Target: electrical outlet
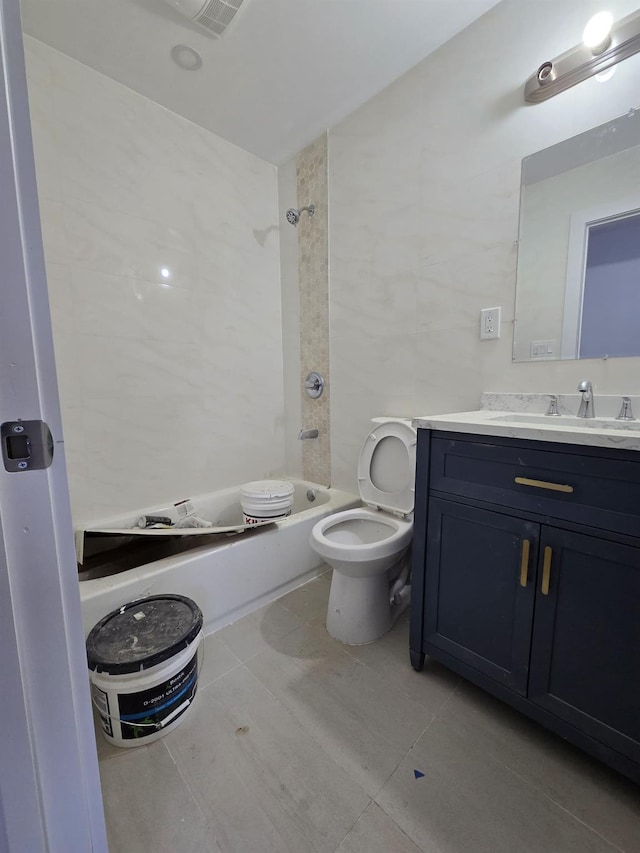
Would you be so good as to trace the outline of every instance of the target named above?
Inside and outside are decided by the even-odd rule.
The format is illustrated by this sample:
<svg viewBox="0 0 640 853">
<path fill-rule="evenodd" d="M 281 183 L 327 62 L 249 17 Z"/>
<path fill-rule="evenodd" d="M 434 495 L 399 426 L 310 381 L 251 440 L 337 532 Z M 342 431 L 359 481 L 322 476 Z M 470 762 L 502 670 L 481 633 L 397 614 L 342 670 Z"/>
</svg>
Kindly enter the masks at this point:
<svg viewBox="0 0 640 853">
<path fill-rule="evenodd" d="M 495 339 L 500 338 L 500 321 L 501 307 L 482 309 L 480 313 L 480 340 Z"/>
</svg>

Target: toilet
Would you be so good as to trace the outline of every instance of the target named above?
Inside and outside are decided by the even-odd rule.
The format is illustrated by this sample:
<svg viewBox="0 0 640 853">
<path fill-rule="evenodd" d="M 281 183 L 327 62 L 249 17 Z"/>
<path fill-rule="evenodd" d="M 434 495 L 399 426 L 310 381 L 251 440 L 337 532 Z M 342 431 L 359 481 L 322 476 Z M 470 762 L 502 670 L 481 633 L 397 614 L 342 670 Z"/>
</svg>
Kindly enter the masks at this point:
<svg viewBox="0 0 640 853">
<path fill-rule="evenodd" d="M 409 602 L 409 546 L 412 540 L 415 477 L 416 431 L 407 419 L 375 418 L 360 452 L 358 467 L 358 481 L 360 496 L 366 506 L 333 514 L 316 523 L 311 532 L 310 545 L 333 569 L 326 625 L 329 634 L 344 644 L 357 645 L 372 642 L 388 631 Z"/>
</svg>

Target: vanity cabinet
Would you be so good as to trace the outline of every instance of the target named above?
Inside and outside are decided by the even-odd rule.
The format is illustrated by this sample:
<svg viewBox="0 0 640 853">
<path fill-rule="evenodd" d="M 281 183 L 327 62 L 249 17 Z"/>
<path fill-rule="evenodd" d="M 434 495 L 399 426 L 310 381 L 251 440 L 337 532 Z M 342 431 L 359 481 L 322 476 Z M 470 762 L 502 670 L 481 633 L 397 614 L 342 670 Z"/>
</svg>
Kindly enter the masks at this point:
<svg viewBox="0 0 640 853">
<path fill-rule="evenodd" d="M 640 783 L 640 456 L 637 452 L 419 429 L 418 441 L 411 620 L 411 662 L 420 671 L 426 654 L 438 660 Z"/>
</svg>

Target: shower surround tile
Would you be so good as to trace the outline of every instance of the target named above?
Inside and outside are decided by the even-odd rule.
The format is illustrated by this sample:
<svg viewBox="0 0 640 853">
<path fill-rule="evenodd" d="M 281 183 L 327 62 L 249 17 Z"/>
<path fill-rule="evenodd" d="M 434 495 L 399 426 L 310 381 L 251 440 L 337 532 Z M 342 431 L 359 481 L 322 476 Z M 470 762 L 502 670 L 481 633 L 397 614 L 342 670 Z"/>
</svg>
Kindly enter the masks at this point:
<svg viewBox="0 0 640 853">
<path fill-rule="evenodd" d="M 328 486 L 331 480 L 330 435 L 329 352 L 328 235 L 327 136 L 323 135 L 299 154 L 297 162 L 297 187 L 298 207 L 315 204 L 315 214 L 311 217 L 303 212 L 298 225 L 298 265 L 300 296 L 300 327 L 301 385 L 310 371 L 317 371 L 325 380 L 325 391 L 319 399 L 312 399 L 306 393 L 302 393 L 302 429 L 318 428 L 319 439 L 305 440 L 303 444 L 303 475 L 305 479 Z"/>
<path fill-rule="evenodd" d="M 277 174 L 276 168 L 28 36 L 25 46 L 40 206 L 74 523 L 101 516 L 286 473 Z"/>
</svg>

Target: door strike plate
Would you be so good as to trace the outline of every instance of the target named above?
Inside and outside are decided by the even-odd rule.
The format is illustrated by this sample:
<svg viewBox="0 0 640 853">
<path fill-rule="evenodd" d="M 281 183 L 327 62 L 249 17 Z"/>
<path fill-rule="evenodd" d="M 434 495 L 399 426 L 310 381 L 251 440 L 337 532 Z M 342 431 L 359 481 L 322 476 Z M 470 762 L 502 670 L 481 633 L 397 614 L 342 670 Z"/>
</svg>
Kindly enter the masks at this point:
<svg viewBox="0 0 640 853">
<path fill-rule="evenodd" d="M 38 420 L 24 421 L 19 420 L 2 423 L 0 427 L 0 438 L 2 449 L 2 454 L 5 470 L 12 473 L 19 473 L 30 470 L 38 470 L 48 468 L 52 463 L 54 448 L 53 438 L 48 426 L 44 421 Z"/>
</svg>

